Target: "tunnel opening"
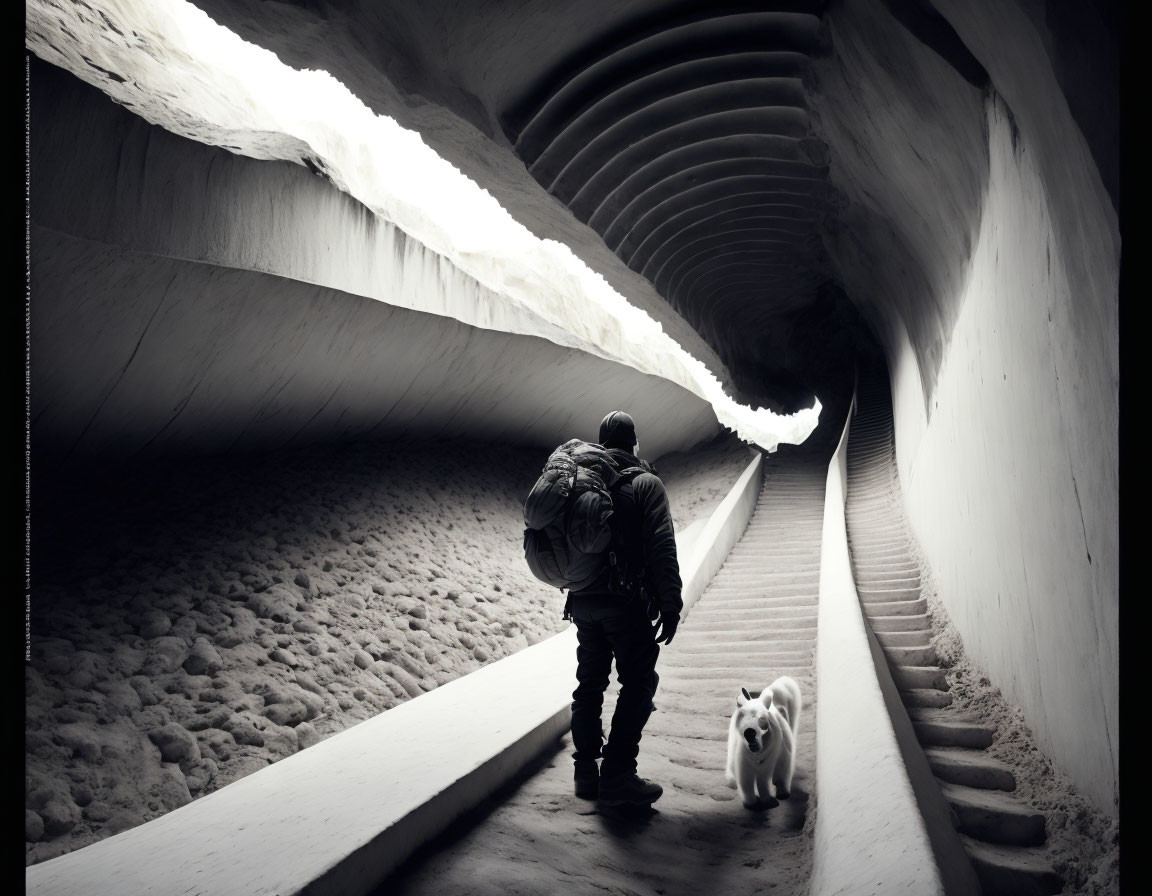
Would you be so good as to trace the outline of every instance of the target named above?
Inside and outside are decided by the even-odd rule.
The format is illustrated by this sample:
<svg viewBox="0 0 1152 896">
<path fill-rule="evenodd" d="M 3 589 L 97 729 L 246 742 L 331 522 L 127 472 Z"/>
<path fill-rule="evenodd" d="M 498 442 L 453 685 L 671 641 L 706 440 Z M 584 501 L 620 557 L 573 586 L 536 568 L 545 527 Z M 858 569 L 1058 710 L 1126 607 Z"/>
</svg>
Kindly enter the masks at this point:
<svg viewBox="0 0 1152 896">
<path fill-rule="evenodd" d="M 291 68 L 326 71 L 372 114 L 390 116 L 493 198 L 546 261 L 501 283 L 549 300 L 515 310 L 488 276 L 484 238 L 448 257 L 437 212 L 397 225 L 349 189 L 349 168 L 277 128 L 228 132 L 180 112 L 68 31 L 43 26 L 46 3 L 28 8 L 32 62 L 32 490 L 34 659 L 27 674 L 40 724 L 27 748 L 43 765 L 28 797 L 32 860 L 56 854 L 68 830 L 116 832 L 131 815 L 48 765 L 124 754 L 88 730 L 140 713 L 142 730 L 184 727 L 140 747 L 183 758 L 154 777 L 147 813 L 167 810 L 211 781 L 210 753 L 221 748 L 253 768 L 315 741 L 319 699 L 361 714 L 410 698 L 448 673 L 422 635 L 434 607 L 465 622 L 451 637 L 464 671 L 550 632 L 542 599 L 525 598 L 530 624 L 510 626 L 481 612 L 532 583 L 501 581 L 491 561 L 517 562 L 511 543 L 477 551 L 501 592 L 431 574 L 428 557 L 443 552 L 458 579 L 471 561 L 443 549 L 463 528 L 476 547 L 493 534 L 492 500 L 516 507 L 519 481 L 484 479 L 486 469 L 513 461 L 532 475 L 538 452 L 593 429 L 604 410 L 631 402 L 649 412 L 641 442 L 702 509 L 748 458 L 724 398 L 787 418 L 820 404 L 819 423 L 797 451 L 784 444 L 775 460 L 831 456 L 851 403 L 857 369 L 883 357 L 906 516 L 938 581 L 939 603 L 975 665 L 1029 724 L 1037 745 L 1106 815 L 1118 812 L 1117 281 L 1119 260 L 1115 5 L 864 1 L 770 3 L 474 3 L 339 0 L 273 4 L 200 0 L 194 7 Z M 306 471 L 327 467 L 397 480 L 449 446 L 476 495 L 447 498 L 442 470 L 408 476 L 425 504 L 471 505 L 464 516 L 410 513 L 403 488 L 380 496 L 378 513 L 435 544 L 393 568 L 367 528 L 329 522 L 308 547 L 296 535 L 342 508 L 323 506 Z M 386 602 L 400 630 L 363 650 L 364 698 L 297 673 L 329 652 L 307 611 L 318 582 L 353 599 L 327 611 L 350 658 L 374 602 Z M 249 665 L 284 672 L 284 682 L 216 687 L 210 641 L 234 628 Z M 610 293 L 640 310 L 668 350 L 639 362 L 597 300 Z M 237 507 L 224 482 L 311 493 L 307 506 Z M 204 578 L 197 558 L 162 559 L 184 540 L 206 546 L 213 528 L 232 575 Z M 81 612 L 118 607 L 108 638 L 86 646 Z M 359 579 L 326 579 L 329 554 L 357 565 Z M 1107 888 L 1109 872 L 1079 869 L 1065 879 Z M 92 16 L 93 36 L 115 42 L 126 30 Z M 1060 723 L 1070 703 L 1091 715 L 1083 731 Z M 192 499 L 184 520 L 166 519 L 182 493 Z M 303 712 L 305 727 L 293 737 L 277 729 Z M 133 680 L 168 676 L 174 691 Z"/>
</svg>

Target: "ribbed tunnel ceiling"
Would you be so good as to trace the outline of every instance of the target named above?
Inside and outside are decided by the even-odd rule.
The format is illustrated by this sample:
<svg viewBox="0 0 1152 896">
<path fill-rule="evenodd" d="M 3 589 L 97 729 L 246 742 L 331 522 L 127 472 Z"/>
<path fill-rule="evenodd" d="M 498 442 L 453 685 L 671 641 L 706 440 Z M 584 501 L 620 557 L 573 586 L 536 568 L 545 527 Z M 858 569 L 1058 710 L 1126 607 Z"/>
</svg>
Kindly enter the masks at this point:
<svg viewBox="0 0 1152 896">
<path fill-rule="evenodd" d="M 826 277 L 817 226 L 835 204 L 836 194 L 827 182 L 828 148 L 813 136 L 802 79 L 809 56 L 819 47 L 819 3 L 791 3 L 770 11 L 716 7 L 623 24 L 606 36 L 592 38 L 500 115 L 503 131 L 535 179 L 597 233 L 629 267 L 646 278 L 699 331 L 721 343 L 731 343 L 720 334 L 765 330 L 773 317 L 806 305 Z"/>
<path fill-rule="evenodd" d="M 725 367 L 716 371 L 740 401 L 789 414 L 820 400 L 834 418 L 851 387 L 850 356 L 859 319 L 824 251 L 829 218 L 844 202 L 827 178 L 833 154 L 818 132 L 804 80 L 813 58 L 828 52 L 824 0 L 705 2 L 587 0 L 582 3 L 424 0 L 316 0 L 271 4 L 247 0 L 192 0 L 216 21 L 274 52 L 290 66 L 329 70 L 372 105 L 373 79 L 357 59 L 365 60 L 419 108 L 427 101 L 449 110 L 507 152 L 520 172 L 486 166 L 487 152 L 438 135 L 418 111 L 411 121 L 440 153 L 484 184 L 530 227 L 537 201 L 518 184 L 534 179 L 556 204 L 534 232 L 566 242 L 587 260 L 600 250 L 613 253 L 701 336 Z M 676 325 L 635 295 L 638 290 L 603 264 L 589 261 L 622 292 L 676 333 Z M 543 221 L 567 214 L 588 239 L 604 241 L 592 254 Z"/>
<path fill-rule="evenodd" d="M 1108 83 L 1108 16 L 1076 5 L 1015 0 L 973 8 L 948 0 L 785 0 L 778 2 L 675 0 L 477 0 L 462 4 L 452 0 L 192 0 L 213 19 L 293 67 L 329 71 L 373 110 L 419 132 L 437 153 L 485 188 L 536 237 L 560 241 L 712 369 L 740 401 L 790 414 L 820 398 L 832 419 L 850 390 L 854 356 L 869 329 L 891 354 L 905 339 L 914 349 L 926 414 L 960 307 L 967 260 L 978 234 L 988 182 L 987 119 L 995 105 L 1043 147 L 1047 169 L 1062 169 L 1057 147 L 1068 145 L 1068 111 L 1078 120 L 1114 203 L 1114 117 L 1093 91 Z M 1105 62 L 1076 68 L 1083 42 Z M 1084 240 L 1073 228 L 1059 237 L 1071 248 Z"/>
</svg>

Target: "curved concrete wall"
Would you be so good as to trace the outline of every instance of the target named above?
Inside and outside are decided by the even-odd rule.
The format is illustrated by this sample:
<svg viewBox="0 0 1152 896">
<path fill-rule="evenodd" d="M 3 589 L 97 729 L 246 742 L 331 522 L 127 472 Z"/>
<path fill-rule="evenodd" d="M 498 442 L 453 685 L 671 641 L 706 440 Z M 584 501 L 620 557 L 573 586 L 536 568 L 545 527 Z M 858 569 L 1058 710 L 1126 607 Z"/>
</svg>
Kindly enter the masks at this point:
<svg viewBox="0 0 1152 896">
<path fill-rule="evenodd" d="M 1046 752 L 1103 810 L 1118 811 L 1118 223 L 1105 183 L 1057 81 L 1040 30 L 1016 4 L 937 3 L 991 81 L 980 91 L 945 57 L 885 11 L 900 4 L 862 1 L 838 6 L 828 15 L 833 51 L 818 75 L 824 125 L 841 161 L 829 177 L 851 199 L 842 226 L 829 238 L 847 287 L 882 337 L 892 374 L 898 457 L 909 516 L 967 652 L 1022 711 Z M 1068 724 L 1069 707 L 1076 707 L 1077 724 Z"/>
<path fill-rule="evenodd" d="M 541 338 L 483 329 L 395 304 L 419 304 L 449 313 L 468 302 L 470 315 L 503 326 L 502 315 L 515 313 L 476 282 L 298 165 L 254 161 L 182 139 L 146 124 L 64 73 L 37 65 L 33 79 L 32 369 L 32 435 L 38 474 L 85 459 L 133 460 L 152 454 L 255 450 L 332 439 L 467 435 L 547 446 L 574 436 L 593 437 L 599 420 L 611 407 L 628 407 L 637 418 L 649 457 L 687 447 L 716 433 L 718 424 L 709 404 L 670 382 Z"/>
<path fill-rule="evenodd" d="M 710 405 L 673 384 L 540 338 L 491 331 L 291 279 L 122 250 L 37 227 L 33 229 L 32 378 L 34 469 L 38 475 L 84 459 L 132 461 L 154 455 L 264 450 L 336 439 L 463 436 L 546 446 L 571 437 L 593 438 L 606 408 L 631 407 L 651 456 L 688 447 L 716 432 L 718 426 Z"/>
<path fill-rule="evenodd" d="M 1072 277 L 1054 230 L 1048 189 L 1028 150 L 1014 141 L 1012 123 L 999 103 L 989 109 L 992 164 L 986 212 L 962 293 L 963 304 L 937 384 L 931 421 L 926 420 L 919 402 L 896 390 L 899 461 L 911 519 L 941 588 L 941 595 L 970 652 L 1011 700 L 1021 706 L 1038 739 L 1101 807 L 1115 812 L 1118 793 L 1118 611 L 1119 607 L 1118 496 L 1117 263 L 1094 239 L 1087 240 L 1075 251 L 1095 255 L 1100 265 L 1088 281 Z M 1069 725 L 1069 707 L 1075 707 L 1076 724 Z"/>
</svg>

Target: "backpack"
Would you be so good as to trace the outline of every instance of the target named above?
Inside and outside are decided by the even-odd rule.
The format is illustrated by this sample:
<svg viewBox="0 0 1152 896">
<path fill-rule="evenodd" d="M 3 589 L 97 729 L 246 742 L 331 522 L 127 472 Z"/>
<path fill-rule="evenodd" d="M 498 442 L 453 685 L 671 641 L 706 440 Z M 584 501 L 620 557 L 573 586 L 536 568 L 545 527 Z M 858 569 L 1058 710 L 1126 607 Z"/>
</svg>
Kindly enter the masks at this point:
<svg viewBox="0 0 1152 896">
<path fill-rule="evenodd" d="M 639 466 L 618 471 L 602 446 L 573 438 L 553 451 L 524 503 L 524 549 L 528 566 L 535 577 L 557 588 L 575 590 L 592 585 L 609 563 L 609 549 L 612 542 L 613 491 L 645 470 Z"/>
</svg>

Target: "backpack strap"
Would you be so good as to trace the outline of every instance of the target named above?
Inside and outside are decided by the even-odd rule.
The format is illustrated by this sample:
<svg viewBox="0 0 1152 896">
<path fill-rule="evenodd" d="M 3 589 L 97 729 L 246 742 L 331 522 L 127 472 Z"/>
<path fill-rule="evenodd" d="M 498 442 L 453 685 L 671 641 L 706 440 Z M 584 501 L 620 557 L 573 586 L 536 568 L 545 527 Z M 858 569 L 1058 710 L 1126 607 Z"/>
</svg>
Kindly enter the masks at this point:
<svg viewBox="0 0 1152 896">
<path fill-rule="evenodd" d="M 609 572 L 609 586 L 612 591 L 630 596 L 636 596 L 643 584 L 642 575 L 642 564 L 631 562 L 636 558 L 625 556 L 625 545 L 615 524 L 620 516 L 615 513 L 612 525 L 612 540 L 608 550 Z M 623 486 L 647 470 L 641 466 L 633 466 L 620 471 L 618 478 L 609 489 L 615 501 L 615 493 Z"/>
</svg>

